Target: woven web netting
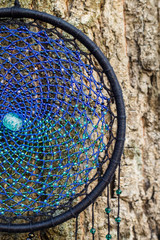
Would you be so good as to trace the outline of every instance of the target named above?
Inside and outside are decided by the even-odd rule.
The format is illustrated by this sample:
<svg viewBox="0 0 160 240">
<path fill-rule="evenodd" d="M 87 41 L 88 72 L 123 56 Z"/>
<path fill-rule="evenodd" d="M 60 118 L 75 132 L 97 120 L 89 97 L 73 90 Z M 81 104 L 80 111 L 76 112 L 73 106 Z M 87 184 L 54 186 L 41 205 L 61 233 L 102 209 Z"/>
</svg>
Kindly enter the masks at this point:
<svg viewBox="0 0 160 240">
<path fill-rule="evenodd" d="M 103 71 L 96 60 L 88 50 L 73 37 L 61 30 L 48 24 L 43 24 L 37 21 L 7 20 L 0 21 L 0 216 L 1 222 L 10 222 L 14 223 L 30 221 L 35 222 L 37 218 L 42 220 L 66 211 L 79 202 L 91 191 L 101 178 L 109 163 L 111 146 L 115 139 L 113 132 L 113 125 L 115 121 L 115 116 L 112 92 Z"/>
</svg>

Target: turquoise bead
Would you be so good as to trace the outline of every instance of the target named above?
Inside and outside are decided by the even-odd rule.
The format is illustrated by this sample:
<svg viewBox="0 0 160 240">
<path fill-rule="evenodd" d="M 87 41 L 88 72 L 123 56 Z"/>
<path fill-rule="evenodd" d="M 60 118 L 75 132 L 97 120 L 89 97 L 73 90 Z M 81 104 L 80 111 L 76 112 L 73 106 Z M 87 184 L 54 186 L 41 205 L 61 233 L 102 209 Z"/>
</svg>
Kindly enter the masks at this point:
<svg viewBox="0 0 160 240">
<path fill-rule="evenodd" d="M 111 211 L 111 209 L 109 208 L 105 208 L 105 211 L 108 215 Z"/>
<path fill-rule="evenodd" d="M 106 236 L 106 240 L 107 238 L 108 240 L 113 238 L 112 237 L 110 234 L 107 234 Z"/>
<path fill-rule="evenodd" d="M 122 218 L 119 217 L 115 218 L 115 221 L 118 223 L 122 222 L 121 221 L 121 219 Z"/>
<path fill-rule="evenodd" d="M 23 124 L 23 123 L 22 119 L 16 114 L 11 112 L 9 113 L 8 113 L 4 116 L 3 121 L 3 125 L 10 130 L 15 131 L 19 131 L 21 128 Z"/>
<path fill-rule="evenodd" d="M 120 195 L 122 193 L 121 189 L 117 189 L 116 192 L 117 195 Z"/>
<path fill-rule="evenodd" d="M 91 228 L 90 231 L 92 234 L 95 234 L 96 230 L 95 228 Z"/>
</svg>

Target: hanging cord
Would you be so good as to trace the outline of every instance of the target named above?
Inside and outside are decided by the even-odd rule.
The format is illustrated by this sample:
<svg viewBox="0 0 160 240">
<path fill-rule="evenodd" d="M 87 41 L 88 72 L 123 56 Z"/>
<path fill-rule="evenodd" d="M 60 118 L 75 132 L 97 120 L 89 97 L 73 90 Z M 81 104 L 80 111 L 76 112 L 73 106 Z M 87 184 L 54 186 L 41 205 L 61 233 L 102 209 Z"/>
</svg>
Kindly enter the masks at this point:
<svg viewBox="0 0 160 240">
<path fill-rule="evenodd" d="M 19 2 L 19 0 L 15 0 L 14 5 L 14 7 L 16 7 L 20 8 L 21 6 Z"/>
<path fill-rule="evenodd" d="M 29 237 L 25 240 L 31 240 L 35 237 L 34 233 L 29 233 L 28 236 Z"/>
<path fill-rule="evenodd" d="M 120 238 L 120 224 L 121 220 L 120 215 L 120 195 L 122 191 L 121 192 L 120 185 L 120 164 L 119 162 L 118 173 L 118 188 L 116 192 L 117 193 L 118 201 L 118 207 L 117 218 L 116 216 L 115 220 L 117 223 L 117 240 L 121 239 Z"/>
<path fill-rule="evenodd" d="M 95 238 L 95 234 L 96 230 L 94 227 L 94 203 L 93 201 L 92 208 L 92 227 L 90 231 L 92 234 L 92 240 L 96 239 Z"/>
<path fill-rule="evenodd" d="M 105 208 L 105 211 L 107 215 L 108 223 L 108 234 L 106 235 L 106 239 L 111 239 L 112 237 L 110 233 L 110 213 L 111 211 L 109 199 L 110 200 L 109 194 L 110 194 L 109 188 L 109 184 L 107 187 L 107 208 Z"/>
<path fill-rule="evenodd" d="M 77 240 L 78 236 L 78 216 L 77 214 L 76 220 L 75 233 L 75 240 Z"/>
</svg>

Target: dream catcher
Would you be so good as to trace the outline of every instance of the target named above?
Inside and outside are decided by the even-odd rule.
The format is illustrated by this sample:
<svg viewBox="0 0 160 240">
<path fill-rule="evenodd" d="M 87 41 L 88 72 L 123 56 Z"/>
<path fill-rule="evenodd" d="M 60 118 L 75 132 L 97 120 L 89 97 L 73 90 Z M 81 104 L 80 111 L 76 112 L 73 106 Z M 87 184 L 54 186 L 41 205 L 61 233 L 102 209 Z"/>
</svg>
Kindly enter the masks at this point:
<svg viewBox="0 0 160 240">
<path fill-rule="evenodd" d="M 42 229 L 56 226 L 72 218 L 76 218 L 76 224 L 75 239 L 77 239 L 78 215 L 92 203 L 92 227 L 90 231 L 93 239 L 95 238 L 94 217 L 94 203 L 97 198 L 111 181 L 116 169 L 119 165 L 123 149 L 125 133 L 125 112 L 121 89 L 113 70 L 105 56 L 93 42 L 79 30 L 63 20 L 41 12 L 21 8 L 19 2 L 15 1 L 15 7 L 0 9 L 0 136 L 0 231 L 13 232 L 30 232 L 28 240 L 33 237 L 32 232 Z M 110 209 L 108 196 L 105 209 L 108 220 L 108 232 L 105 239 L 111 239 L 110 226 Z M 120 220 L 119 211 L 116 220 L 119 233 L 119 224 Z M 117 188 L 118 202 L 121 190 Z"/>
</svg>

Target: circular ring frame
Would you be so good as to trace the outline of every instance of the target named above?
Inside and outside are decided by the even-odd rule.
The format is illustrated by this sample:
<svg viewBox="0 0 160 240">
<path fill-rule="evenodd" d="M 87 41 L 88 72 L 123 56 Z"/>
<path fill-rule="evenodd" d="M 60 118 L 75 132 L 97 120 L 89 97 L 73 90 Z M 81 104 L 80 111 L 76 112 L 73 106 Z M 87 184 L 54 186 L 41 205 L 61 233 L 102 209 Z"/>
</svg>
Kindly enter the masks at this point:
<svg viewBox="0 0 160 240">
<path fill-rule="evenodd" d="M 22 232 L 35 231 L 46 228 L 53 227 L 66 221 L 76 216 L 91 204 L 102 192 L 105 188 L 110 182 L 119 163 L 123 151 L 125 136 L 126 120 L 124 103 L 121 88 L 119 84 L 116 76 L 110 64 L 99 48 L 84 34 L 79 30 L 70 24 L 63 20 L 54 16 L 41 12 L 22 8 L 16 7 L 10 8 L 0 8 L 0 18 L 28 18 L 33 19 L 40 20 L 44 22 L 49 23 L 65 31 L 73 36 L 85 46 L 93 55 L 98 61 L 109 81 L 114 95 L 116 105 L 117 113 L 117 130 L 116 141 L 113 153 L 108 167 L 102 179 L 92 191 L 79 203 L 71 209 L 62 214 L 61 214 L 46 221 L 29 224 L 8 224 L 0 223 L 0 231 L 9 232 Z"/>
</svg>

